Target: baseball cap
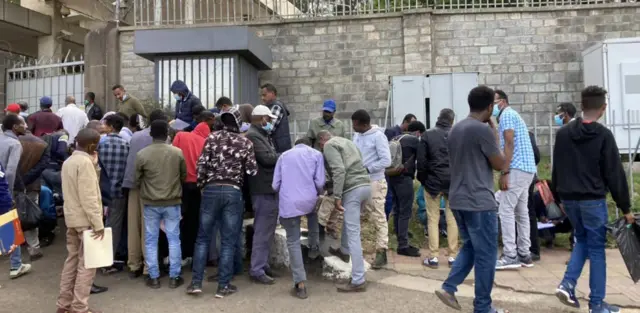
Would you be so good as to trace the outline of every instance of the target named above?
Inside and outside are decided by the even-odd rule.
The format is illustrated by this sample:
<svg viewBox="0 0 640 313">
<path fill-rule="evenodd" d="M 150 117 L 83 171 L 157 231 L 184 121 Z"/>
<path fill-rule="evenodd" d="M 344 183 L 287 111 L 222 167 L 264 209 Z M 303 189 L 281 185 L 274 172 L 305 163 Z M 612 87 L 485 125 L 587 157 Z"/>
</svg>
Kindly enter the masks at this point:
<svg viewBox="0 0 640 313">
<path fill-rule="evenodd" d="M 5 112 L 9 112 L 13 113 L 18 114 L 21 112 L 21 109 L 19 105 L 15 103 L 11 103 L 13 104 L 9 104 L 5 109 Z"/>
<path fill-rule="evenodd" d="M 275 119 L 278 117 L 275 115 L 273 115 L 270 109 L 264 105 L 258 105 L 253 109 L 252 114 L 252 116 L 267 116 L 273 119 Z"/>
<path fill-rule="evenodd" d="M 325 111 L 332 112 L 332 113 L 336 111 L 336 104 L 334 100 L 330 99 L 326 100 L 325 99 L 322 110 Z"/>
<path fill-rule="evenodd" d="M 40 105 L 44 107 L 51 107 L 52 105 L 52 99 L 50 97 L 46 96 L 45 96 L 41 98 L 40 99 Z"/>
</svg>

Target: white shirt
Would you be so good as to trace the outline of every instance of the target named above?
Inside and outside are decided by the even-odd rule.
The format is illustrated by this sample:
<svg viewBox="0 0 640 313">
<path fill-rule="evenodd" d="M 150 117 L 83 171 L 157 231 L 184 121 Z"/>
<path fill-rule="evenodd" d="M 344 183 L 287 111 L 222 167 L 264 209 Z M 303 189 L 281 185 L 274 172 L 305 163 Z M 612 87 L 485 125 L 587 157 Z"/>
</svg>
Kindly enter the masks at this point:
<svg viewBox="0 0 640 313">
<path fill-rule="evenodd" d="M 68 104 L 65 108 L 59 109 L 56 113 L 62 120 L 63 125 L 65 130 L 67 130 L 69 134 L 69 142 L 75 142 L 75 137 L 81 129 L 87 125 L 89 121 L 87 116 L 85 112 L 77 107 L 75 104 Z"/>
</svg>

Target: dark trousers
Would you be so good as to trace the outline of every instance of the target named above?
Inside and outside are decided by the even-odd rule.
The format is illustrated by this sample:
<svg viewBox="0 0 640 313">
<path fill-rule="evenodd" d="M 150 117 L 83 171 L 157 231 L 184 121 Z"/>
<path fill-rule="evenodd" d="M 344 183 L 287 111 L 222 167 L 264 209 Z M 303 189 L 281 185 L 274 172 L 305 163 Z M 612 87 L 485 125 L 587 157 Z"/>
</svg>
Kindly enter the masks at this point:
<svg viewBox="0 0 640 313">
<path fill-rule="evenodd" d="M 530 252 L 537 255 L 540 255 L 540 248 L 539 235 L 537 227 L 537 221 L 536 210 L 533 199 L 534 195 L 534 191 L 535 185 L 537 179 L 534 175 L 534 178 L 529 188 L 528 207 L 529 218 L 530 224 L 530 239 L 531 243 Z"/>
<path fill-rule="evenodd" d="M 181 244 L 182 252 L 182 258 L 193 257 L 193 253 L 196 239 L 198 232 L 199 216 L 201 197 L 201 193 L 196 183 L 184 183 L 182 189 L 182 219 L 180 225 Z"/>
<path fill-rule="evenodd" d="M 409 244 L 408 238 L 409 224 L 412 214 L 412 208 L 414 199 L 413 180 L 410 176 L 401 175 L 401 176 L 389 177 L 389 189 L 392 190 L 393 197 L 395 201 L 395 206 L 393 207 L 394 219 L 394 228 L 396 233 L 398 244 L 398 249 L 408 248 Z"/>
<path fill-rule="evenodd" d="M 265 269 L 269 269 L 268 262 L 271 244 L 274 237 L 277 224 L 278 214 L 278 199 L 276 194 L 260 194 L 252 196 L 254 211 L 254 231 L 251 255 L 251 261 L 250 276 L 259 277 L 265 274 Z"/>
</svg>

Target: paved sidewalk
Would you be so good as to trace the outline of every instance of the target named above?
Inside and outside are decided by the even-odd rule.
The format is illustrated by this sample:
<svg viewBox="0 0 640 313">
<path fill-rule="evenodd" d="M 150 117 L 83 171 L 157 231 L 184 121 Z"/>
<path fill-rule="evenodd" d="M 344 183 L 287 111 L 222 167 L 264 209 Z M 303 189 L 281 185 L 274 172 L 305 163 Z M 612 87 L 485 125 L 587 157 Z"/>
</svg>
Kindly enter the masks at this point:
<svg viewBox="0 0 640 313">
<path fill-rule="evenodd" d="M 497 271 L 495 286 L 516 291 L 551 295 L 562 278 L 566 267 L 566 262 L 569 258 L 570 252 L 563 249 L 542 249 L 542 261 L 536 262 L 534 268 L 523 268 L 516 270 Z M 607 262 L 607 292 L 606 301 L 624 307 L 640 308 L 640 286 L 633 283 L 618 250 L 606 250 Z M 439 269 L 426 268 L 422 264 L 422 259 L 429 253 L 423 248 L 421 258 L 414 258 L 396 255 L 394 251 L 389 253 L 389 262 L 387 269 L 403 274 L 423 277 L 442 281 L 446 278 L 449 272 L 445 257 L 440 257 L 441 264 Z M 577 292 L 579 296 L 586 299 L 589 293 L 589 262 L 587 262 L 577 286 Z M 471 285 L 474 279 L 472 271 L 465 283 Z M 443 249 L 441 256 L 447 255 Z"/>
</svg>

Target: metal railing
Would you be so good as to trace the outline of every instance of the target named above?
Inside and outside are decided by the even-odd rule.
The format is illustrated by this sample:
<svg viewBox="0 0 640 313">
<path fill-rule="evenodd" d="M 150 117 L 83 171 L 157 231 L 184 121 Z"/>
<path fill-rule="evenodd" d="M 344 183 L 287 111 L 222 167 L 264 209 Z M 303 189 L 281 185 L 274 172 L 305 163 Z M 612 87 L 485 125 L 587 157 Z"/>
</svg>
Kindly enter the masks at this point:
<svg viewBox="0 0 640 313">
<path fill-rule="evenodd" d="M 346 16 L 353 16 L 400 12 L 410 10 L 430 8 L 436 10 L 467 10 L 500 8 L 553 7 L 570 7 L 574 8 L 579 6 L 618 3 L 633 3 L 637 0 L 133 0 L 135 26 L 152 26 L 215 23 L 237 23 L 255 21 L 286 20 L 307 19 Z"/>
</svg>

